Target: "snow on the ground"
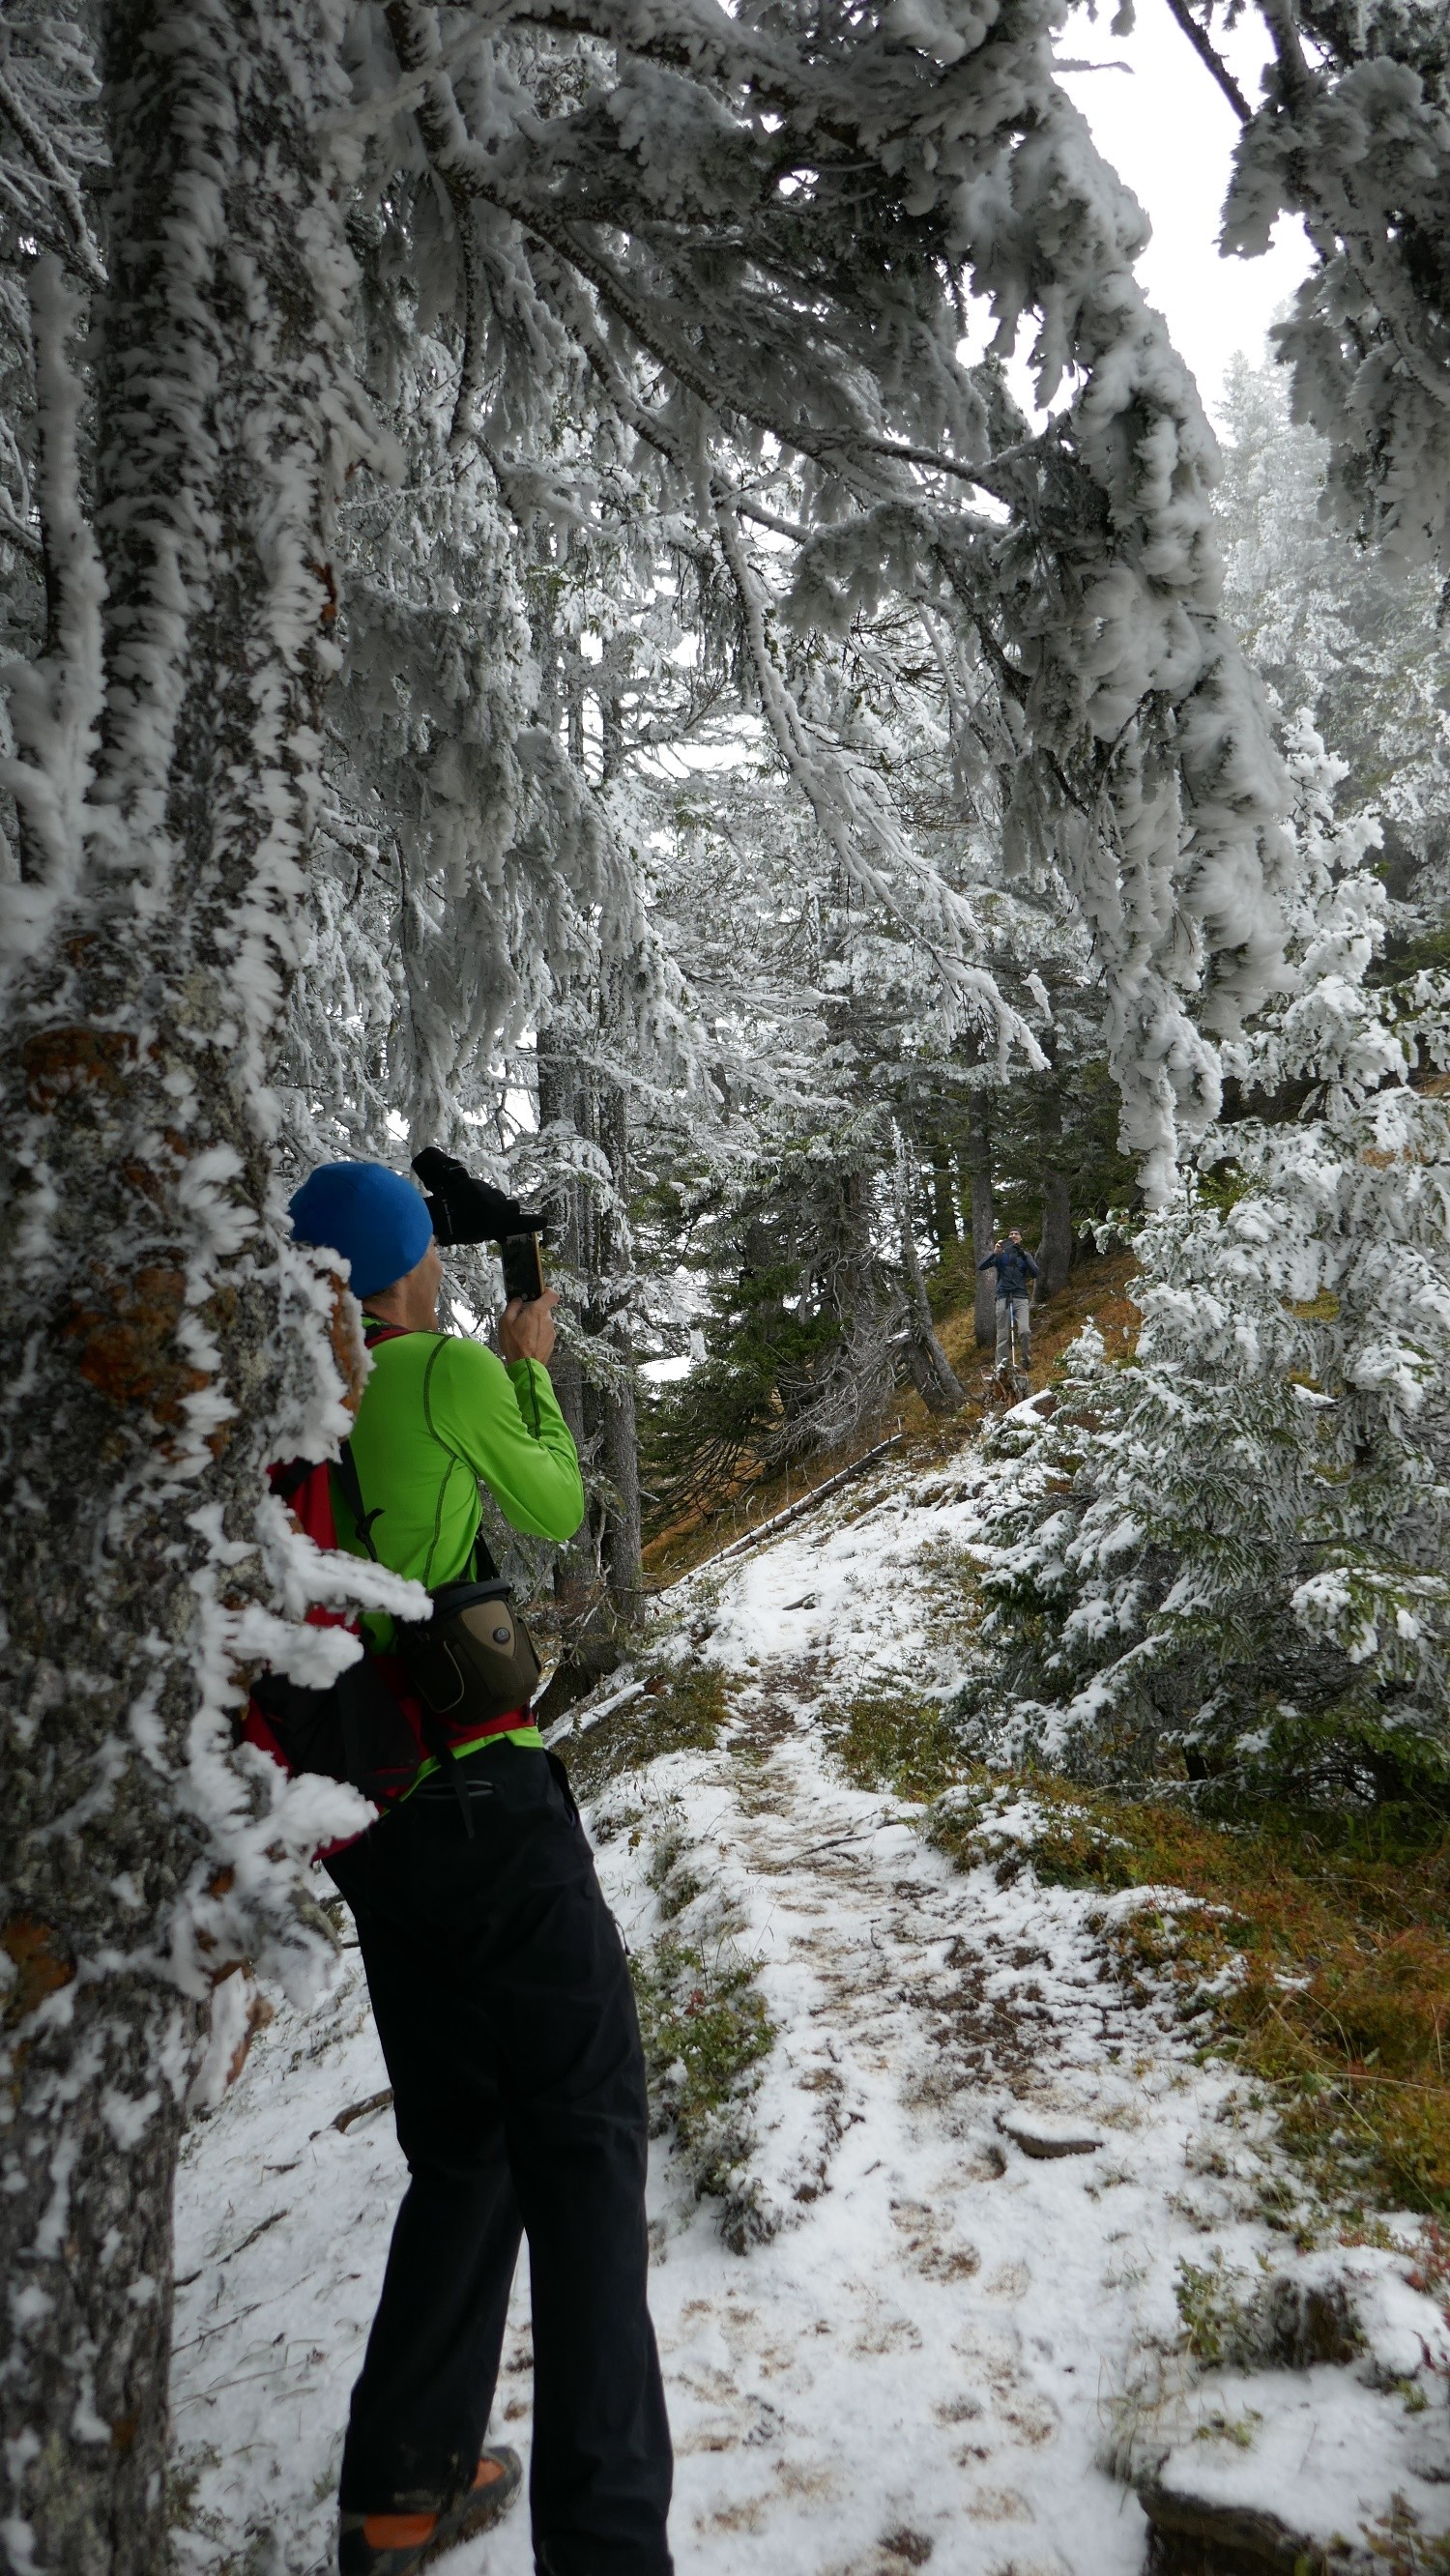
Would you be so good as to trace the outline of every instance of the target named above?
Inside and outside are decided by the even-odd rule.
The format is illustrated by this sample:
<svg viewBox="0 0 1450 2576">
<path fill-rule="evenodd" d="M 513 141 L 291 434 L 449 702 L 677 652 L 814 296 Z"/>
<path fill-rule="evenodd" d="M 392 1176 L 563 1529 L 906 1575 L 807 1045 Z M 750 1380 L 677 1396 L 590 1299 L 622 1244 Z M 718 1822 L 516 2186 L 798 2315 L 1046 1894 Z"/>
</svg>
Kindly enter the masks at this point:
<svg viewBox="0 0 1450 2576">
<path fill-rule="evenodd" d="M 631 1947 L 644 1951 L 660 1929 L 660 1895 L 644 1873 L 664 1842 L 697 1884 L 671 1928 L 753 1962 L 777 2038 L 753 2102 L 753 2191 L 771 2235 L 741 2256 L 721 2242 L 718 2203 L 695 2201 L 666 2140 L 652 2151 L 653 2297 L 678 2455 L 673 2537 L 680 2570 L 732 2576 L 895 2576 L 928 2560 L 944 2576 L 1138 2576 L 1147 2524 L 1111 2461 L 1179 2448 L 1166 2473 L 1321 2528 L 1316 2497 L 1367 2523 L 1399 2493 L 1437 2530 L 1435 2455 L 1450 2469 L 1442 2376 L 1415 2369 L 1416 2335 L 1439 2328 L 1435 2309 L 1403 2287 L 1394 2255 L 1360 2255 L 1394 2314 L 1380 2380 L 1402 2373 L 1418 2394 L 1375 2394 L 1361 2365 L 1199 2383 L 1181 2357 L 1173 2289 L 1179 2259 L 1255 2279 L 1289 2253 L 1258 2213 L 1273 2141 L 1225 2069 L 1199 2066 L 1171 2014 L 1123 1994 L 1098 1931 L 1102 1900 L 979 1869 L 963 1877 L 918 1834 L 918 1811 L 844 1783 L 819 1727 L 820 1704 L 897 1677 L 925 1689 L 949 1680 L 955 1654 L 952 1558 L 983 1526 L 991 1492 L 969 1463 L 924 1480 L 898 1471 L 669 1596 L 668 1627 L 732 1676 L 732 1719 L 715 1752 L 670 1755 L 608 1787 L 596 1815 L 601 1879 Z M 354 1957 L 311 2020 L 281 2012 L 223 2106 L 189 2135 L 179 2200 L 175 2398 L 183 2487 L 182 2565 L 263 2576 L 327 2568 L 342 2427 L 404 2175 L 386 2108 L 335 2124 L 387 2084 Z M 526 2448 L 529 2404 L 527 2289 L 521 2266 L 493 2430 Z M 445 2562 L 459 2576 L 524 2576 L 532 2560 L 525 2512 Z"/>
</svg>

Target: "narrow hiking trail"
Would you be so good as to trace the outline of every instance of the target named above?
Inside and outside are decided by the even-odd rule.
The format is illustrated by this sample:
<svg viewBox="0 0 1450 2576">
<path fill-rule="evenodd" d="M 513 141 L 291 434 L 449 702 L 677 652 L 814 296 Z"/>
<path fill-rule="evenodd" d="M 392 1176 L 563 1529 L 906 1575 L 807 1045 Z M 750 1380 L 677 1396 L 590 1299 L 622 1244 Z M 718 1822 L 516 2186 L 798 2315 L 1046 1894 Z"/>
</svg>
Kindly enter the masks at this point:
<svg viewBox="0 0 1450 2576">
<path fill-rule="evenodd" d="M 663 1958 L 693 2008 L 746 1979 L 775 2036 L 701 2144 L 658 2139 L 652 2157 L 653 2295 L 677 2448 L 676 2559 L 709 2576 L 892 2576 L 929 2562 L 945 2576 L 1139 2576 L 1148 2538 L 1142 2507 L 1114 2471 L 1148 2423 L 1230 2493 L 1265 2407 L 1194 2390 L 1173 2293 L 1179 2261 L 1250 2271 L 1286 2252 L 1261 2214 L 1276 2162 L 1268 2121 L 1222 2066 L 1201 2066 L 1169 2006 L 1123 1990 L 1103 1924 L 1125 1900 L 1038 1886 L 1031 1869 L 958 1871 L 922 1836 L 920 1808 L 849 1785 L 830 1748 L 829 1723 L 852 1694 L 946 1683 L 960 1662 L 959 1552 L 982 1532 L 991 1483 L 973 1451 L 947 1469 L 884 1471 L 756 1552 L 683 1581 L 666 1600 L 656 1654 L 691 1654 L 726 1678 L 728 1713 L 712 1745 L 613 1773 L 588 1811 L 606 1893 L 647 1977 Z M 210 2572 L 321 2571 L 330 2565 L 333 2483 L 346 2408 L 403 2179 L 358 1963 L 349 1955 L 329 2003 L 306 2020 L 281 2011 L 218 2112 L 189 2134 L 179 2210 L 176 2406 L 183 2489 L 179 2564 Z M 1373 2468 L 1366 2469 L 1366 2388 L 1346 2413 L 1342 2372 L 1280 2372 L 1283 2504 L 1312 2493 L 1341 2529 L 1356 2530 L 1397 2491 L 1434 2504 L 1421 2423 L 1376 2402 Z M 527 2290 L 520 2266 L 494 2430 L 526 2446 L 529 2408 Z M 460 2576 L 526 2576 L 531 2560 L 524 2514 L 446 2560 Z M 1003 1848 L 1031 1819 L 1004 1799 L 993 1826 Z"/>
</svg>

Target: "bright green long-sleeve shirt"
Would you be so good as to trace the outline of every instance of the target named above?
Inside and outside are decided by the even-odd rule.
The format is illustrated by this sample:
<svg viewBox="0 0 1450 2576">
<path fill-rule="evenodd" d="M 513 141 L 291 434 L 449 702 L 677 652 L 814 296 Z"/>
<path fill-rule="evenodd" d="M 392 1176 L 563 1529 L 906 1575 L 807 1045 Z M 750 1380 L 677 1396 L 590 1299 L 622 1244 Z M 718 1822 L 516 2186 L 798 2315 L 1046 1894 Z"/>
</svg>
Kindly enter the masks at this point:
<svg viewBox="0 0 1450 2576">
<path fill-rule="evenodd" d="M 506 1366 L 481 1343 L 436 1333 L 410 1332 L 377 1343 L 350 1443 L 377 1557 L 388 1568 L 433 1590 L 468 1575 L 482 1511 L 478 1483 L 485 1483 L 511 1527 L 561 1543 L 573 1535 L 584 1515 L 585 1500 L 577 1453 L 543 1364 L 525 1359 Z M 354 1554 L 367 1553 L 334 1475 L 333 1504 L 338 1544 Z M 380 1649 L 391 1640 L 391 1623 L 369 1617 L 365 1625 Z M 538 1744 L 533 1727 L 515 1732 L 514 1741 Z"/>
</svg>

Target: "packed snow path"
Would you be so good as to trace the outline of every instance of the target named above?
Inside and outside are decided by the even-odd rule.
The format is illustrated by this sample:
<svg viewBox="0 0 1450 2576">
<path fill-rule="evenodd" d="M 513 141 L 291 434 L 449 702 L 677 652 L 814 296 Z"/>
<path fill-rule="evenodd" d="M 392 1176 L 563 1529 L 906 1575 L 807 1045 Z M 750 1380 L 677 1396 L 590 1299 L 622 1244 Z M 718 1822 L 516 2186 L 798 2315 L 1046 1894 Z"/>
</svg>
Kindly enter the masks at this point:
<svg viewBox="0 0 1450 2576">
<path fill-rule="evenodd" d="M 967 1472 L 956 1486 L 888 1482 L 672 1596 L 678 1637 L 731 1675 L 731 1716 L 714 1751 L 671 1755 L 612 1781 L 593 1812 L 602 1881 L 630 1945 L 646 1956 L 660 1932 L 753 1964 L 776 2037 L 749 2110 L 748 2183 L 760 2240 L 741 2255 L 722 2242 L 720 2202 L 697 2199 L 668 2139 L 653 2150 L 653 2295 L 678 2456 L 674 2541 L 681 2570 L 727 2576 L 894 2576 L 928 2561 L 945 2576 L 1139 2576 L 1147 2542 L 1142 2509 L 1107 2464 L 1144 2399 L 1161 2404 L 1175 2338 L 1174 2265 L 1214 2247 L 1245 2264 L 1270 2240 L 1253 2207 L 1262 2149 L 1225 2073 L 1199 2068 L 1167 2017 L 1124 1998 L 1100 1935 L 1102 1901 L 978 1869 L 964 1877 L 920 1837 L 917 1811 L 846 1785 L 824 1742 L 820 1712 L 893 1675 L 928 1683 L 951 1665 L 951 1552 L 979 1523 Z M 367 2107 L 387 2084 L 354 1960 L 329 2004 L 309 2022 L 281 2015 L 218 2114 L 191 2134 L 181 2195 L 176 2400 L 187 2489 L 180 2562 L 211 2571 L 319 2571 L 330 2565 L 333 2486 L 344 2418 L 404 2177 L 387 2109 Z M 527 2447 L 530 2387 L 526 2279 L 521 2266 L 493 2431 Z M 531 2562 L 525 2512 L 446 2561 L 459 2576 L 524 2576 Z"/>
</svg>

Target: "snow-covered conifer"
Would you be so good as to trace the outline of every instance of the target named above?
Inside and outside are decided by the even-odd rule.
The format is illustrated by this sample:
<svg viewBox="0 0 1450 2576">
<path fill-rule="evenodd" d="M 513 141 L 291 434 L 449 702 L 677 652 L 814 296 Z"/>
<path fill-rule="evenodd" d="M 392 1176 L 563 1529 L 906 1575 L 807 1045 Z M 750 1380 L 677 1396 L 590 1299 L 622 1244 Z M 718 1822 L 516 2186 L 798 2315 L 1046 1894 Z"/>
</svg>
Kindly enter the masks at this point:
<svg viewBox="0 0 1450 2576">
<path fill-rule="evenodd" d="M 1278 703 L 1288 713 L 1305 710 L 1347 769 L 1335 795 L 1337 812 L 1373 811 L 1382 821 L 1383 857 L 1377 864 L 1396 898 L 1414 907 L 1443 898 L 1445 861 L 1450 855 L 1450 652 L 1439 616 L 1440 581 L 1431 567 L 1408 570 L 1356 540 L 1324 512 L 1330 450 L 1323 439 L 1291 418 L 1284 374 L 1237 360 L 1229 368 L 1222 401 L 1226 428 L 1224 475 L 1215 497 L 1225 556 L 1225 611 Z"/>
<path fill-rule="evenodd" d="M 1136 1236 L 1142 1326 L 1131 1358 L 1088 1329 L 1071 1354 L 1050 1424 L 1013 1416 L 1005 1430 L 1000 1542 L 987 1562 L 988 1642 L 1013 1703 L 1007 1732 L 1018 1748 L 1105 1777 L 1206 1775 L 1244 1792 L 1266 1777 L 1299 1790 L 1369 1796 L 1450 1786 L 1446 1722 L 1450 1426 L 1445 1393 L 1450 1331 L 1450 1116 L 1438 1075 L 1450 1034 L 1443 977 L 1372 988 L 1365 979 L 1383 932 L 1384 889 L 1359 866 L 1373 827 L 1332 820 L 1333 764 L 1307 725 L 1290 730 L 1304 865 L 1296 935 L 1298 990 L 1230 1059 L 1253 1114 L 1216 1135 L 1178 1205 L 1151 1218 Z"/>
</svg>

